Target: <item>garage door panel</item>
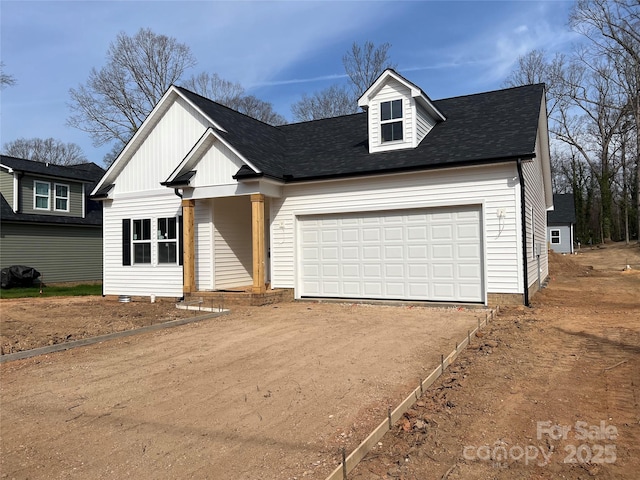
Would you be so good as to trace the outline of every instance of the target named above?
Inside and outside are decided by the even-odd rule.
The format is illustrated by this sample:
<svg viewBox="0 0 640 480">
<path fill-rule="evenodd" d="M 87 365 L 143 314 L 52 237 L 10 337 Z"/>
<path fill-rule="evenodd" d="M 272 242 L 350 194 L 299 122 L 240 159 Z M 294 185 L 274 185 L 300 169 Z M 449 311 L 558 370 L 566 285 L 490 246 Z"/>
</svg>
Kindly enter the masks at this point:
<svg viewBox="0 0 640 480">
<path fill-rule="evenodd" d="M 339 250 L 337 247 L 323 247 L 321 252 L 322 256 L 322 260 L 325 261 L 338 260 L 339 258 L 338 254 Z"/>
<path fill-rule="evenodd" d="M 453 207 L 447 208 L 323 215 L 300 218 L 301 280 L 302 296 L 323 296 L 334 297 L 479 302 L 483 300 L 483 287 L 480 212 L 479 207 Z"/>
</svg>

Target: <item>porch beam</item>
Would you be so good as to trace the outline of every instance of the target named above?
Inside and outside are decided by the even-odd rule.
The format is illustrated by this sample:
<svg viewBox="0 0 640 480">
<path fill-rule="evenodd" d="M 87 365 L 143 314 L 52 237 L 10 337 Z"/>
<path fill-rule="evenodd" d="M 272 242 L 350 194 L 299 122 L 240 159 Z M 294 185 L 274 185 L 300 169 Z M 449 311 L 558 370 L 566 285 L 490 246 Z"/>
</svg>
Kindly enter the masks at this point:
<svg viewBox="0 0 640 480">
<path fill-rule="evenodd" d="M 194 218 L 195 200 L 188 200 L 182 199 L 183 223 L 183 293 L 186 295 L 195 291 L 195 248 L 194 225 Z"/>
<path fill-rule="evenodd" d="M 252 241 L 253 263 L 253 282 L 252 293 L 265 293 L 266 289 L 265 280 L 265 219 L 264 204 L 265 196 L 262 194 L 251 194 L 252 212 Z"/>
</svg>

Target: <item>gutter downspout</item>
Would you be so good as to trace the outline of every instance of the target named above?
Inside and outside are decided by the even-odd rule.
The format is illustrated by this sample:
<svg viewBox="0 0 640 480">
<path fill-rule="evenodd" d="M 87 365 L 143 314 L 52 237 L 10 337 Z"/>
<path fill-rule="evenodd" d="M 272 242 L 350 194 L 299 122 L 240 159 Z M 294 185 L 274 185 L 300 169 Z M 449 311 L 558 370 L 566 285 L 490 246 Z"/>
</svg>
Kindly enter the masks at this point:
<svg viewBox="0 0 640 480">
<path fill-rule="evenodd" d="M 520 184 L 521 206 L 522 241 L 523 272 L 524 280 L 524 305 L 529 307 L 528 278 L 528 267 L 527 262 L 528 258 L 527 251 L 527 240 L 526 217 L 525 192 L 525 186 L 524 177 L 522 169 L 522 162 L 521 158 L 517 158 L 517 168 Z"/>
</svg>

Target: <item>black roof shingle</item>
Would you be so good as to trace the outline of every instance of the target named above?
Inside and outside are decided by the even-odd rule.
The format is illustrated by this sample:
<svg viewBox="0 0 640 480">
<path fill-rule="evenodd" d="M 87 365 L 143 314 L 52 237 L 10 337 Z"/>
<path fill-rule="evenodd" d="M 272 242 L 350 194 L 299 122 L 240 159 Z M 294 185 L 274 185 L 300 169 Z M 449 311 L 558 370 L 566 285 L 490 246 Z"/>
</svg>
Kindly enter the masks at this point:
<svg viewBox="0 0 640 480">
<path fill-rule="evenodd" d="M 573 194 L 553 194 L 553 198 L 554 210 L 547 213 L 547 220 L 548 224 L 561 224 L 576 223 L 575 207 Z"/>
<path fill-rule="evenodd" d="M 445 115 L 446 120 L 437 124 L 417 147 L 369 154 L 367 114 L 363 113 L 274 127 L 237 112 L 180 87 L 176 87 L 210 118 L 227 131 L 218 133 L 224 138 L 264 175 L 287 181 L 301 181 L 315 179 L 418 170 L 447 166 L 457 166 L 534 157 L 540 111 L 545 85 L 537 84 L 434 101 L 434 105 Z M 243 178 L 247 172 L 239 172 L 236 178 Z"/>
</svg>

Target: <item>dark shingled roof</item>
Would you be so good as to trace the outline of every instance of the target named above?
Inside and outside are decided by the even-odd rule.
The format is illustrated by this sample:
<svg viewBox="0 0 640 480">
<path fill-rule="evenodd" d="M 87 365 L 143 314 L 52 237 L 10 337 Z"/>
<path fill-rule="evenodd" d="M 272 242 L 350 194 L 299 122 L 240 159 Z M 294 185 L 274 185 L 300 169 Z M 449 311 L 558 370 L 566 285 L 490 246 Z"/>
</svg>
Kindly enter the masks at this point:
<svg viewBox="0 0 640 480">
<path fill-rule="evenodd" d="M 537 84 L 434 101 L 434 105 L 445 115 L 446 120 L 437 124 L 417 147 L 378 153 L 369 153 L 367 115 L 363 113 L 275 127 L 263 123 L 181 88 L 176 87 L 209 117 L 228 132 L 218 132 L 242 155 L 265 175 L 287 181 L 294 181 L 418 170 L 447 166 L 457 166 L 534 157 L 539 116 L 545 85 Z M 235 175 L 239 179 L 255 176 L 244 170 Z"/>
<path fill-rule="evenodd" d="M 553 197 L 554 210 L 547 213 L 547 220 L 548 224 L 564 224 L 575 223 L 576 221 L 574 198 L 573 194 L 554 194 Z"/>
<path fill-rule="evenodd" d="M 11 168 L 16 171 L 52 177 L 56 177 L 87 182 L 97 182 L 105 172 L 102 168 L 92 162 L 67 166 L 64 166 L 18 158 L 4 155 L 0 155 L 0 163 Z"/>
<path fill-rule="evenodd" d="M 0 195 L 0 215 L 3 222 L 19 222 L 47 224 L 94 226 L 101 226 L 103 221 L 101 203 L 89 200 L 88 195 L 105 171 L 94 163 L 87 163 L 69 166 L 61 166 L 7 156 L 0 154 L 0 163 L 17 171 L 31 174 L 85 182 L 85 192 L 87 199 L 85 204 L 87 210 L 84 218 L 71 216 L 15 213 L 3 195 Z"/>
</svg>

